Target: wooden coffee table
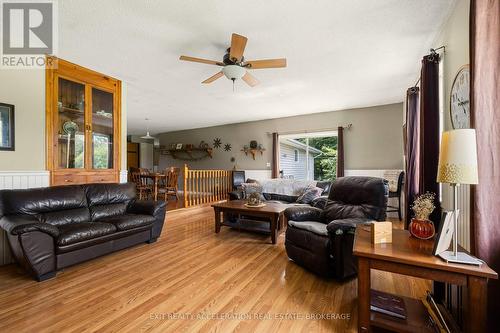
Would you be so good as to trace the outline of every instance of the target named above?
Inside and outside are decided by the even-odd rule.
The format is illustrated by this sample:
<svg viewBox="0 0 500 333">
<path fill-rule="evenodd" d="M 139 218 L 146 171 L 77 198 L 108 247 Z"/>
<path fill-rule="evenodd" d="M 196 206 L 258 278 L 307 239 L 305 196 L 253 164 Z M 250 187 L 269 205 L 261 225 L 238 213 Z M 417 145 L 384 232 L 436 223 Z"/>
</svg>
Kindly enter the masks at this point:
<svg viewBox="0 0 500 333">
<path fill-rule="evenodd" d="M 249 207 L 245 206 L 245 201 L 241 200 L 235 200 L 213 204 L 215 216 L 215 232 L 219 234 L 221 226 L 228 226 L 246 230 L 270 233 L 272 244 L 276 244 L 276 238 L 277 232 L 284 223 L 284 210 L 290 206 L 278 203 L 266 203 L 266 206 L 258 208 Z M 264 221 L 257 220 L 252 223 L 251 219 L 246 219 L 247 224 L 233 223 L 226 220 L 225 218 L 230 215 L 246 216 L 251 217 L 264 218 Z M 269 223 L 269 229 L 262 227 L 262 224 L 266 224 Z"/>
</svg>

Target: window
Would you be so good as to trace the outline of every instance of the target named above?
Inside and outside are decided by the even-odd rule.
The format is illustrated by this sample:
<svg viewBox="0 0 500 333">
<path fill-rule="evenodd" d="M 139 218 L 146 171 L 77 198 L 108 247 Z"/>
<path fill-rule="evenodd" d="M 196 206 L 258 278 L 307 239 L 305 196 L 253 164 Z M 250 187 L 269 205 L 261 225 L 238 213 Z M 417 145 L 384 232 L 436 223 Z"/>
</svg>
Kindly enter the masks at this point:
<svg viewBox="0 0 500 333">
<path fill-rule="evenodd" d="M 280 166 L 282 177 L 303 180 L 334 180 L 336 176 L 337 131 L 330 131 L 328 132 L 321 132 L 307 133 L 292 135 L 280 135 Z"/>
<path fill-rule="evenodd" d="M 84 144 L 84 134 L 80 132 L 77 132 L 74 139 L 75 145 L 74 149 L 75 153 L 74 165 L 72 167 L 68 161 L 68 167 L 79 168 L 84 168 L 84 164 L 85 156 L 84 151 L 85 153 Z"/>
<path fill-rule="evenodd" d="M 98 169 L 105 169 L 109 168 L 110 161 L 112 160 L 110 156 L 110 137 L 107 135 L 96 134 L 94 133 L 93 137 L 94 153 L 93 164 L 93 168 Z"/>
</svg>

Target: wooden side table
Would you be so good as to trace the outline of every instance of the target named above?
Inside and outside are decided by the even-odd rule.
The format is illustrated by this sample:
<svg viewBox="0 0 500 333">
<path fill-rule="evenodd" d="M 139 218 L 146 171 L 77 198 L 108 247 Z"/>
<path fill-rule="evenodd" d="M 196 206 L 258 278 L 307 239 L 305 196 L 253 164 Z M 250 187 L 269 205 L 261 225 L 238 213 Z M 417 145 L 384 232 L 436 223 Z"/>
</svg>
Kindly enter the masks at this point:
<svg viewBox="0 0 500 333">
<path fill-rule="evenodd" d="M 465 313 L 464 332 L 486 332 L 487 281 L 491 278 L 498 279 L 498 274 L 486 265 L 476 266 L 457 264 L 448 264 L 432 254 L 433 242 L 421 240 L 411 237 L 407 230 L 393 230 L 393 242 L 389 244 L 371 244 L 369 228 L 361 225 L 356 228 L 353 252 L 358 258 L 358 332 L 370 332 L 374 327 L 399 332 L 422 332 L 431 331 L 427 324 L 428 320 L 427 312 L 420 300 L 403 297 L 407 310 L 407 319 L 403 320 L 370 311 L 370 270 L 374 269 L 459 285 L 467 286 L 467 304 Z"/>
</svg>

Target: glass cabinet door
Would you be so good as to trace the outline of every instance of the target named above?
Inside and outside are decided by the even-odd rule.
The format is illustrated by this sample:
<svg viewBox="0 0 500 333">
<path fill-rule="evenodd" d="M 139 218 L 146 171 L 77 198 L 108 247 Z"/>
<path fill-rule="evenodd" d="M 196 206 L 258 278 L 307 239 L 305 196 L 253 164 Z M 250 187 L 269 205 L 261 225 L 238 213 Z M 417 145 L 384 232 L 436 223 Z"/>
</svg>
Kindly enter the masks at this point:
<svg viewBox="0 0 500 333">
<path fill-rule="evenodd" d="M 91 151 L 92 165 L 92 169 L 113 169 L 114 141 L 114 104 L 113 106 L 114 97 L 113 93 L 101 90 L 94 87 L 92 89 L 92 147 Z"/>
<path fill-rule="evenodd" d="M 85 85 L 61 78 L 58 78 L 58 92 L 57 115 L 58 119 L 57 150 L 57 161 L 58 168 L 64 169 L 81 168 L 85 168 Z"/>
</svg>

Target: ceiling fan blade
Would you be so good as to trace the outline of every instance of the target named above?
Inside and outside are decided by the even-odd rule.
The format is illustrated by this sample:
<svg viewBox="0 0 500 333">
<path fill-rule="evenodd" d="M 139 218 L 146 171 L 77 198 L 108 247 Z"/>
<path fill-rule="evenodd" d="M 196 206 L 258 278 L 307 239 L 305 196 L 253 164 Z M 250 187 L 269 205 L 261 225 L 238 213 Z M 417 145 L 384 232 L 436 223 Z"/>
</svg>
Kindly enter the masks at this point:
<svg viewBox="0 0 500 333">
<path fill-rule="evenodd" d="M 259 81 L 247 71 L 245 75 L 242 78 L 242 80 L 246 82 L 250 87 L 253 87 L 260 83 L 259 82 Z"/>
<path fill-rule="evenodd" d="M 245 66 L 250 69 L 254 69 L 275 68 L 279 68 L 286 67 L 287 65 L 286 58 L 281 58 L 279 59 L 273 59 L 259 60 L 255 60 L 245 61 Z"/>
<path fill-rule="evenodd" d="M 204 84 L 212 83 L 214 81 L 223 76 L 223 75 L 222 71 L 220 71 L 202 82 Z"/>
<path fill-rule="evenodd" d="M 233 33 L 232 36 L 231 41 L 230 54 L 230 58 L 231 60 L 236 62 L 240 62 L 243 56 L 243 53 L 247 42 L 247 38 L 243 36 Z"/>
<path fill-rule="evenodd" d="M 187 56 L 180 56 L 179 60 L 194 62 L 209 64 L 213 65 L 224 66 L 224 64 L 218 61 L 209 60 L 205 59 Z"/>
</svg>

